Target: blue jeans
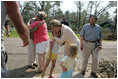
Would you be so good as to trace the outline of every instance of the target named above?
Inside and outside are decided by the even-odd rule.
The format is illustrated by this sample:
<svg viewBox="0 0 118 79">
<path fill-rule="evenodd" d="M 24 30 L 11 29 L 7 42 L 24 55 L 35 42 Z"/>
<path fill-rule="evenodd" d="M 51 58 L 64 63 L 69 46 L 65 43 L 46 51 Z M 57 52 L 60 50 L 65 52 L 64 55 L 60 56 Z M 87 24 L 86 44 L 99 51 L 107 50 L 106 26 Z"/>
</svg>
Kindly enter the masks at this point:
<svg viewBox="0 0 118 79">
<path fill-rule="evenodd" d="M 74 69 L 70 70 L 66 72 L 62 72 L 61 74 L 61 78 L 72 78 L 73 70 Z"/>
</svg>

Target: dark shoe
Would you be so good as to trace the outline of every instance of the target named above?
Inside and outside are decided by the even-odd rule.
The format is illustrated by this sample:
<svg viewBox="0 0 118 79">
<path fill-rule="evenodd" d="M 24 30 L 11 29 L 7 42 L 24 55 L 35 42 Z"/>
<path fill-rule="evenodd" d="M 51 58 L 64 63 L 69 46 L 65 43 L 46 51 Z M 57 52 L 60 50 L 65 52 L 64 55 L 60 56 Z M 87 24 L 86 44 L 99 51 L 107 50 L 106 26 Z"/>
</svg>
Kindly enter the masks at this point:
<svg viewBox="0 0 118 79">
<path fill-rule="evenodd" d="M 55 78 L 53 76 L 49 76 L 48 78 Z"/>
<path fill-rule="evenodd" d="M 32 65 L 27 66 L 32 69 L 34 69 L 36 68 Z"/>
<path fill-rule="evenodd" d="M 81 74 L 84 75 L 85 75 L 85 71 L 81 71 Z"/>
<path fill-rule="evenodd" d="M 34 62 L 33 66 L 37 67 L 39 66 L 35 63 Z"/>
<path fill-rule="evenodd" d="M 95 72 L 91 72 L 91 74 L 94 78 L 98 78 L 98 77 Z"/>
</svg>

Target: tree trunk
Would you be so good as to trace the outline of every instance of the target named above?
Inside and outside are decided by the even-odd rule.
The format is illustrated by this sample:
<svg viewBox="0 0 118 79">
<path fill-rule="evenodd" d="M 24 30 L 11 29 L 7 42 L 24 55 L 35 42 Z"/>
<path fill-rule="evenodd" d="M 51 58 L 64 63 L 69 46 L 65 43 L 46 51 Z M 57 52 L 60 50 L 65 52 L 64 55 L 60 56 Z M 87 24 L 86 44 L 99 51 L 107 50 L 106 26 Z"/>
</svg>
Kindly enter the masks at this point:
<svg viewBox="0 0 118 79">
<path fill-rule="evenodd" d="M 88 8 L 90 4 L 90 1 L 89 4 L 87 5 L 87 9 L 83 22 L 83 26 L 86 22 L 86 18 L 88 10 Z"/>
<path fill-rule="evenodd" d="M 80 28 L 81 18 L 81 2 L 79 0 L 79 19 L 78 28 Z"/>
<path fill-rule="evenodd" d="M 116 34 L 115 32 L 117 28 L 117 14 L 115 18 L 115 23 L 113 33 L 113 39 L 116 40 L 115 37 L 116 39 L 115 35 L 116 37 L 115 33 Z"/>
</svg>

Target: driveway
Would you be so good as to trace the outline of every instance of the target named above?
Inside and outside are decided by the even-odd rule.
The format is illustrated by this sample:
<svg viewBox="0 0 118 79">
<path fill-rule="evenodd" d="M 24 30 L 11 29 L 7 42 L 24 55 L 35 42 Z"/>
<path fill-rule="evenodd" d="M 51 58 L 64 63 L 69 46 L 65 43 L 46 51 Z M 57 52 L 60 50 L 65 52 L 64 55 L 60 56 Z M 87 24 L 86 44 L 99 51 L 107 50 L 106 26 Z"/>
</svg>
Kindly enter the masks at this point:
<svg viewBox="0 0 118 79">
<path fill-rule="evenodd" d="M 27 59 L 28 55 L 27 51 L 27 47 L 20 47 L 20 46 L 22 43 L 21 39 L 17 38 L 6 38 L 4 39 L 5 43 L 5 46 L 8 53 L 8 68 L 10 71 L 10 77 L 13 78 L 27 78 L 38 77 L 41 75 L 35 71 L 37 71 L 37 68 L 33 69 L 29 69 L 27 66 L 27 61 L 28 61 Z M 117 41 L 103 41 L 103 48 L 99 53 L 99 60 L 101 60 L 101 58 L 102 58 L 109 61 L 116 60 L 117 62 Z M 63 47 L 60 47 L 60 52 L 57 61 L 56 66 L 53 73 L 57 74 L 61 72 L 61 69 L 59 65 L 60 62 L 62 57 L 63 57 Z M 82 58 L 81 51 L 79 51 L 79 55 L 78 55 L 76 67 L 75 71 L 79 71 L 78 70 L 80 71 Z M 47 69 L 46 74 L 47 76 L 49 73 L 50 68 L 51 64 L 50 65 Z M 89 59 L 89 65 L 91 62 L 91 56 Z M 36 59 L 38 59 L 37 57 Z M 89 68 L 88 70 L 90 70 Z"/>
</svg>

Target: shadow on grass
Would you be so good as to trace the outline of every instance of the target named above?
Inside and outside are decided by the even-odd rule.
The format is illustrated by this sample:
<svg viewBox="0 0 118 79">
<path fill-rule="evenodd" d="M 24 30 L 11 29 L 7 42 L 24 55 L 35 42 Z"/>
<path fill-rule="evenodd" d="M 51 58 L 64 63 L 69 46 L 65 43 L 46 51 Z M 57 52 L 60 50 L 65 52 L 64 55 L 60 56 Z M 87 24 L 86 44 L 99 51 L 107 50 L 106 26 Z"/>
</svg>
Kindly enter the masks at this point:
<svg viewBox="0 0 118 79">
<path fill-rule="evenodd" d="M 9 75 L 10 78 L 31 78 L 37 75 L 39 76 L 37 77 L 40 77 L 41 73 L 37 73 L 35 69 L 30 69 L 26 66 L 21 68 L 10 70 Z"/>
</svg>

